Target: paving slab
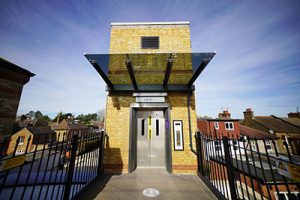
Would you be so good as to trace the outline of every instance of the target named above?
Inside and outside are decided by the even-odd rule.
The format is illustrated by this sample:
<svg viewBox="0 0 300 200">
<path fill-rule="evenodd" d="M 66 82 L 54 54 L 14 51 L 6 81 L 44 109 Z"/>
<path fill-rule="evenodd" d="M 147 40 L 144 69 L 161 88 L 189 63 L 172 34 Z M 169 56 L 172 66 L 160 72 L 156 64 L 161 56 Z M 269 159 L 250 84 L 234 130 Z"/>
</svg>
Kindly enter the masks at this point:
<svg viewBox="0 0 300 200">
<path fill-rule="evenodd" d="M 194 175 L 176 175 L 167 173 L 164 169 L 149 169 L 138 169 L 133 172 L 134 173 L 117 175 L 113 174 L 105 174 L 95 181 L 78 199 L 117 200 L 121 199 L 124 200 L 141 200 L 145 199 L 149 200 L 153 199 L 160 200 L 166 199 L 179 200 L 187 199 L 188 200 L 198 200 L 217 199 L 207 186 L 202 182 L 198 176 Z M 155 197 L 147 197 L 143 195 L 143 191 L 147 188 L 154 188 L 159 191 L 159 195 Z"/>
</svg>

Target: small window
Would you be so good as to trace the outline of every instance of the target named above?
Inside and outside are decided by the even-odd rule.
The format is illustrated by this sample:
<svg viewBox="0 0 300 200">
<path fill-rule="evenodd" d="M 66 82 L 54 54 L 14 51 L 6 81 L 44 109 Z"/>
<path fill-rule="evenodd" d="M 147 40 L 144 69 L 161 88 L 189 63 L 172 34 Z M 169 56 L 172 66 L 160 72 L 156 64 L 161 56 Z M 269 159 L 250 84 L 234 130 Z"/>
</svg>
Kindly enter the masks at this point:
<svg viewBox="0 0 300 200">
<path fill-rule="evenodd" d="M 218 122 L 214 122 L 214 127 L 215 129 L 219 129 L 219 123 Z"/>
<path fill-rule="evenodd" d="M 235 140 L 232 141 L 233 147 L 234 150 L 238 150 L 238 142 Z"/>
<path fill-rule="evenodd" d="M 153 37 L 141 37 L 141 48 L 144 49 L 158 49 L 159 47 L 159 37 L 155 36 L 151 36 Z"/>
<path fill-rule="evenodd" d="M 271 141 L 270 140 L 266 140 L 265 142 L 266 148 L 267 150 L 271 150 L 272 148 Z"/>
<path fill-rule="evenodd" d="M 299 199 L 300 195 L 299 196 L 299 192 L 290 192 L 290 194 L 287 192 L 282 192 L 276 193 L 275 191 L 275 193 L 277 197 L 276 199 L 278 200 L 282 200 L 295 199 Z"/>
<path fill-rule="evenodd" d="M 256 149 L 256 145 L 255 141 L 250 141 L 252 150 L 254 151 L 258 150 Z"/>
<path fill-rule="evenodd" d="M 225 122 L 225 129 L 228 130 L 234 130 L 233 122 Z"/>
<path fill-rule="evenodd" d="M 20 136 L 19 144 L 17 145 L 23 145 L 24 143 L 25 136 L 24 138 L 24 136 Z"/>
<path fill-rule="evenodd" d="M 214 141 L 215 146 L 215 150 L 218 151 L 222 150 L 221 149 L 221 145 L 219 141 Z"/>
</svg>

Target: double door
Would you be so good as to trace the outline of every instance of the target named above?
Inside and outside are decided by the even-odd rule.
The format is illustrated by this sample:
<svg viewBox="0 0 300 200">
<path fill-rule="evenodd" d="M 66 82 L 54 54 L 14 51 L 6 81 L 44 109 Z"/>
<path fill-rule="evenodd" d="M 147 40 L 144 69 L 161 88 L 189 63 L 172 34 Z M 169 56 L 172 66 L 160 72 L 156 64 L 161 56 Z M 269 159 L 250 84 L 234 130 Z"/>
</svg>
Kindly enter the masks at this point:
<svg viewBox="0 0 300 200">
<path fill-rule="evenodd" d="M 137 113 L 137 167 L 142 168 L 161 168 L 165 167 L 165 121 L 164 114 L 163 110 L 139 110 Z"/>
</svg>

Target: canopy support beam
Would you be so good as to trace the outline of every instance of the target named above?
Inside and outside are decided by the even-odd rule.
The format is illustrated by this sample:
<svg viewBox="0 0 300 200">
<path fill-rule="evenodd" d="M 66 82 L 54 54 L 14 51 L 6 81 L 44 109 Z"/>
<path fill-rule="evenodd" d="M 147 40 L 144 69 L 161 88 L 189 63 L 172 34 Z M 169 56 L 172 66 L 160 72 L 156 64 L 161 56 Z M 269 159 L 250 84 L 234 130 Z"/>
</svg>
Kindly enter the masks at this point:
<svg viewBox="0 0 300 200">
<path fill-rule="evenodd" d="M 204 59 L 199 66 L 191 78 L 187 85 L 188 88 L 192 88 L 191 87 L 195 81 L 198 77 L 208 64 L 210 60 L 208 59 Z"/>
<path fill-rule="evenodd" d="M 106 83 L 108 88 L 110 89 L 108 90 L 114 91 L 114 85 L 112 83 L 105 74 L 102 70 L 100 66 L 97 64 L 96 60 L 90 60 L 89 58 L 89 61 L 95 69 L 105 82 Z"/>
<path fill-rule="evenodd" d="M 135 78 L 133 69 L 132 64 L 129 57 L 127 55 L 127 59 L 125 63 L 126 63 L 127 68 L 132 84 L 134 88 L 134 90 L 138 91 L 136 90 L 138 90 L 138 86 Z"/>
<path fill-rule="evenodd" d="M 170 56 L 170 58 L 168 58 L 167 66 L 166 69 L 164 78 L 163 85 L 164 90 L 165 90 L 169 89 L 167 88 L 169 79 L 173 64 L 173 61 L 171 57 L 172 57 L 172 53 Z"/>
</svg>

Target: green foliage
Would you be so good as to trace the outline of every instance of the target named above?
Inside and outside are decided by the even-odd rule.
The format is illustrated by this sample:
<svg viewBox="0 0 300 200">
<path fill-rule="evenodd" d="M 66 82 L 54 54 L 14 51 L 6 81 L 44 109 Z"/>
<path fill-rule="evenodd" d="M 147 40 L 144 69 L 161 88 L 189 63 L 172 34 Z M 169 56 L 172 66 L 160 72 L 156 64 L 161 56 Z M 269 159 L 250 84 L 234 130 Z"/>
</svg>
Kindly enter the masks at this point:
<svg viewBox="0 0 300 200">
<path fill-rule="evenodd" d="M 35 112 L 34 111 L 30 111 L 26 114 L 27 118 L 32 119 L 34 119 L 35 115 Z"/>
<path fill-rule="evenodd" d="M 63 119 L 74 118 L 74 115 L 71 113 L 67 113 L 59 112 L 53 120 L 53 122 L 57 122 L 58 116 L 59 118 L 59 122 L 63 120 Z"/>
<path fill-rule="evenodd" d="M 79 123 L 84 123 L 82 124 L 89 125 L 90 123 L 90 121 L 95 120 L 97 120 L 97 113 L 91 113 L 86 115 L 82 114 L 81 114 L 76 117 L 76 121 L 77 119 Z"/>
<path fill-rule="evenodd" d="M 41 119 L 43 119 L 45 121 L 50 122 L 51 120 L 51 118 L 47 115 L 43 115 Z"/>
<path fill-rule="evenodd" d="M 39 110 L 35 112 L 34 115 L 35 119 L 39 119 L 43 117 L 43 115 Z"/>
<path fill-rule="evenodd" d="M 39 119 L 43 119 L 43 120 L 48 122 L 52 120 L 51 119 L 48 115 L 43 115 L 41 111 L 37 110 L 39 111 L 33 112 L 35 111 L 29 111 L 27 114 L 23 114 L 20 116 L 18 118 L 19 121 L 23 122 L 28 119 L 30 120 Z"/>
</svg>

